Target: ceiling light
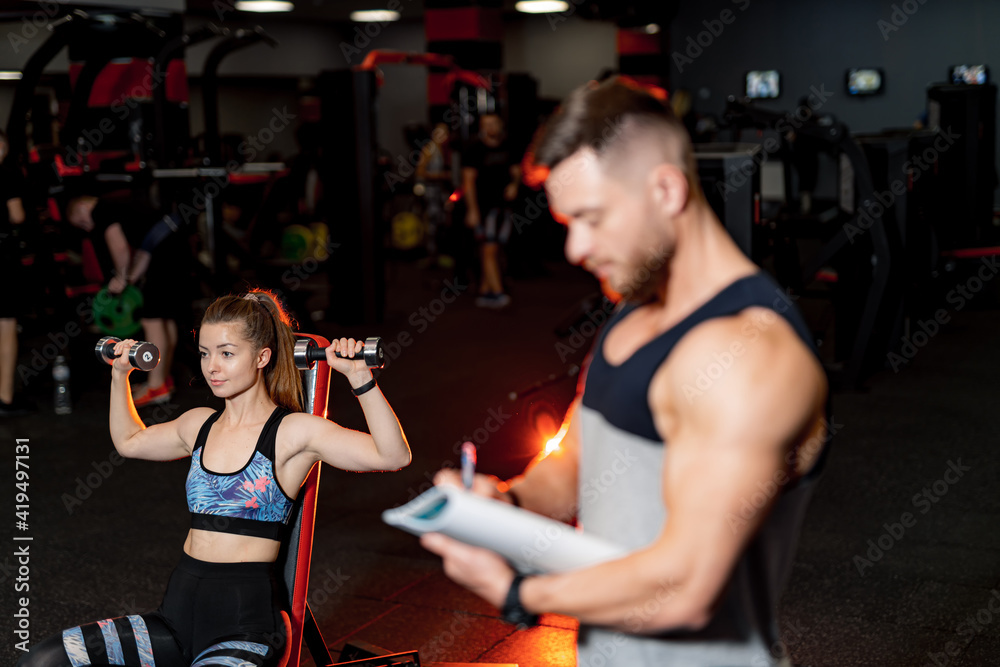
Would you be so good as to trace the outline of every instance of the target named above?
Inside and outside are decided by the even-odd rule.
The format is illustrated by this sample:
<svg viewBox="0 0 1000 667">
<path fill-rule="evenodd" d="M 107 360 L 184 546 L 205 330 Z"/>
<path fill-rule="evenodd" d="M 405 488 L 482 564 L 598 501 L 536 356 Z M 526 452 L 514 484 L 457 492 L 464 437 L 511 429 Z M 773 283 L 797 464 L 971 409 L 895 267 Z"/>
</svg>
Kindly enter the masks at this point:
<svg viewBox="0 0 1000 667">
<path fill-rule="evenodd" d="M 350 20 L 357 22 L 388 22 L 400 20 L 400 14 L 398 11 L 386 10 L 359 10 L 350 13 Z"/>
<path fill-rule="evenodd" d="M 235 3 L 235 9 L 239 11 L 244 11 L 261 13 L 288 12 L 294 10 L 294 4 L 286 0 L 238 0 Z"/>
<path fill-rule="evenodd" d="M 515 3 L 515 10 L 525 13 L 553 13 L 566 11 L 569 7 L 568 3 L 562 0 L 521 0 Z"/>
<path fill-rule="evenodd" d="M 661 30 L 659 25 L 655 23 L 651 23 L 646 25 L 643 29 L 646 34 L 658 34 Z"/>
<path fill-rule="evenodd" d="M 19 71 L 0 71 L 0 80 L 22 80 L 22 73 Z"/>
</svg>

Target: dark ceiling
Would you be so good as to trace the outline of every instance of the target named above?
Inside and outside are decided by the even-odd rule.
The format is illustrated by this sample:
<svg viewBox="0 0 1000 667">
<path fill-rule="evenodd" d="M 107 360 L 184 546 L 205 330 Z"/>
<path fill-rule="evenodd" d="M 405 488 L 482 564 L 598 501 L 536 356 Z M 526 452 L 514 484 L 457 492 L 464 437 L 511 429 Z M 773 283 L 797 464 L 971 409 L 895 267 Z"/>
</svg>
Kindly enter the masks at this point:
<svg viewBox="0 0 1000 667">
<path fill-rule="evenodd" d="M 260 14 L 248 12 L 238 12 L 249 20 L 262 17 L 275 18 L 279 20 L 324 21 L 332 22 L 349 20 L 349 12 L 360 9 L 384 9 L 389 0 L 292 0 L 296 6 L 292 12 L 271 14 Z M 37 1 L 13 0 L 0 0 L 0 21 L 19 21 L 23 17 L 30 18 L 42 11 L 48 13 Z M 203 17 L 218 16 L 220 7 L 231 7 L 235 0 L 186 0 L 186 15 Z M 416 18 L 423 15 L 423 0 L 400 0 L 404 15 Z M 92 5 L 76 5 L 90 14 L 99 8 Z M 60 3 L 59 13 L 68 12 L 74 6 Z M 117 12 L 124 11 L 120 6 L 111 10 Z M 56 4 L 50 1 L 43 4 L 50 6 Z M 140 6 L 142 0 L 136 0 L 135 5 Z M 223 14 L 234 15 L 224 11 Z"/>
<path fill-rule="evenodd" d="M 656 21 L 665 25 L 676 11 L 679 0 L 622 0 L 569 0 L 573 6 L 572 13 L 587 18 L 612 21 L 621 20 L 634 23 Z M 292 0 L 296 6 L 293 11 L 281 14 L 259 14 L 239 12 L 248 21 L 258 21 L 265 17 L 269 20 L 283 20 L 337 22 L 348 21 L 351 11 L 363 9 L 383 9 L 392 4 L 391 0 Z M 36 0 L 0 0 L 0 21 L 19 21 L 23 18 L 30 19 L 41 11 L 41 5 L 51 6 L 55 2 L 40 3 Z M 219 6 L 230 6 L 234 0 L 186 0 L 186 15 L 209 18 L 219 16 Z M 402 6 L 403 20 L 416 20 L 423 16 L 424 0 L 396 0 Z M 514 14 L 514 0 L 502 0 L 502 7 L 505 14 Z M 68 11 L 73 6 L 60 4 L 60 11 Z M 96 7 L 80 5 L 85 11 L 93 12 Z"/>
</svg>

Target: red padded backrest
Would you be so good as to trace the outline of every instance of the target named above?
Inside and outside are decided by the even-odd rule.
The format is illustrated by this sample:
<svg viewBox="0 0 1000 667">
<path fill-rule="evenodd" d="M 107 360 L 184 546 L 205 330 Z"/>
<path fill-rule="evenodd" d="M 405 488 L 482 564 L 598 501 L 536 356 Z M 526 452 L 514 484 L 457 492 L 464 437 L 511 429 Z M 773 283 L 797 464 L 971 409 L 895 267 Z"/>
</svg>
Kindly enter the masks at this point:
<svg viewBox="0 0 1000 667">
<path fill-rule="evenodd" d="M 299 492 L 296 507 L 297 516 L 291 527 L 286 550 L 281 551 L 285 561 L 281 564 L 284 579 L 289 595 L 290 632 L 280 667 L 295 667 L 299 665 L 303 638 L 303 627 L 307 614 L 306 599 L 308 587 L 316 504 L 321 467 L 317 462 L 310 470 Z M 312 374 L 311 383 L 304 377 L 304 386 L 307 390 L 312 385 L 311 391 L 305 397 L 306 409 L 315 415 L 326 418 L 329 386 L 330 369 L 324 360 L 316 363 L 311 371 L 303 371 L 303 375 Z M 312 338 L 320 348 L 328 346 L 330 341 L 320 336 L 305 334 L 296 334 L 297 338 Z"/>
</svg>

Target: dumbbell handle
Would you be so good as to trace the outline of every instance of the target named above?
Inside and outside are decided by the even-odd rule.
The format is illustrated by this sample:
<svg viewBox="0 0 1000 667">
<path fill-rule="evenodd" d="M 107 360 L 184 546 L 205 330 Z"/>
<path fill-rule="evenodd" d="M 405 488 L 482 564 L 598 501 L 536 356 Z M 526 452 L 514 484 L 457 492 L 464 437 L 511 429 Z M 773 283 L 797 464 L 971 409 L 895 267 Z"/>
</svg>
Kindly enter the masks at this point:
<svg viewBox="0 0 1000 667">
<path fill-rule="evenodd" d="M 147 371 L 151 370 L 157 366 L 160 356 L 158 348 L 150 342 L 139 341 L 133 344 L 129 350 L 129 361 L 132 366 L 140 370 Z M 121 339 L 109 336 L 100 339 L 95 347 L 95 352 L 98 359 L 112 365 L 120 355 L 114 353 L 114 347 Z"/>
<path fill-rule="evenodd" d="M 326 348 L 322 348 L 315 345 L 308 339 L 300 339 L 296 344 L 295 356 L 297 367 L 302 368 L 307 367 L 313 363 L 326 360 Z M 381 368 L 384 364 L 384 351 L 380 337 L 368 337 L 365 342 L 363 350 L 357 353 L 353 359 L 363 358 L 369 368 Z M 338 351 L 335 355 L 339 358 L 352 358 Z"/>
</svg>

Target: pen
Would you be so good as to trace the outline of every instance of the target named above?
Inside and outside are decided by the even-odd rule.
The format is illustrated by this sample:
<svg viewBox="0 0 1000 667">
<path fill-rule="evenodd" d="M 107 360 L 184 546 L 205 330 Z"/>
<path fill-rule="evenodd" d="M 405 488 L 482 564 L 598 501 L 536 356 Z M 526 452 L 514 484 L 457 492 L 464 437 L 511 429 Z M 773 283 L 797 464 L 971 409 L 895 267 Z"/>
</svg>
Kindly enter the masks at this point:
<svg viewBox="0 0 1000 667">
<path fill-rule="evenodd" d="M 477 458 L 476 446 L 471 442 L 467 441 L 462 444 L 461 451 L 461 476 L 463 484 L 466 489 L 471 490 L 472 488 Z"/>
</svg>

